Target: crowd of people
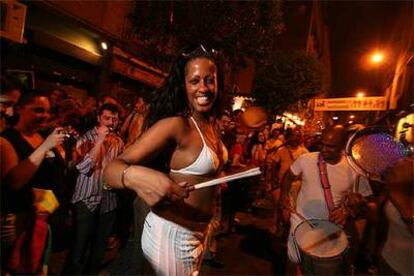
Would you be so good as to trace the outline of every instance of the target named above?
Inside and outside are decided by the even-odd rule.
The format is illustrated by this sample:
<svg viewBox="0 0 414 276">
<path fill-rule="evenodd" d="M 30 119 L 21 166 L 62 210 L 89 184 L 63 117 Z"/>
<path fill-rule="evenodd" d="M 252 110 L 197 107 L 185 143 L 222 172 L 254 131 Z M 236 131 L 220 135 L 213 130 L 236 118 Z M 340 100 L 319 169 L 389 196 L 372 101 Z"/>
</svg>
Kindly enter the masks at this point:
<svg viewBox="0 0 414 276">
<path fill-rule="evenodd" d="M 286 129 L 282 123 L 269 121 L 252 128 L 243 123 L 243 110 L 227 111 L 222 107 L 223 79 L 217 52 L 202 45 L 195 45 L 181 50 L 163 86 L 144 97 L 136 96 L 134 109 L 129 112 L 112 96 L 97 98 L 90 96 L 79 101 L 58 88 L 48 93 L 23 91 L 2 75 L 0 103 L 1 225 L 1 243 L 2 273 L 46 274 L 49 252 L 70 248 L 63 274 L 98 274 L 102 268 L 105 251 L 115 240 L 121 243 L 119 255 L 132 261 L 113 274 L 144 274 L 142 263 L 146 258 L 156 275 L 198 275 L 203 261 L 218 267 L 225 266 L 217 257 L 217 235 L 230 235 L 235 231 L 236 211 L 260 207 L 260 200 L 271 198 L 274 222 L 268 233 L 281 237 L 287 245 L 288 262 L 285 274 L 315 274 L 318 268 L 306 263 L 307 257 L 298 244 L 297 231 L 305 221 L 313 228 L 318 226 L 311 221 L 318 220 L 336 225 L 350 236 L 350 253 L 340 252 L 339 260 L 321 268 L 345 274 L 362 259 L 380 269 L 379 273 L 413 274 L 413 204 L 412 197 L 413 165 L 410 156 L 390 169 L 384 178 L 386 185 L 374 182 L 359 175 L 350 167 L 343 153 L 349 131 L 341 125 L 328 126 L 321 135 L 305 136 L 301 126 Z M 259 176 L 195 190 L 195 184 L 252 167 L 259 167 L 263 173 Z M 391 231 L 384 231 L 383 222 L 387 220 Z M 389 219 L 384 221 L 383 210 Z M 382 248 L 381 237 L 386 241 Z"/>
</svg>

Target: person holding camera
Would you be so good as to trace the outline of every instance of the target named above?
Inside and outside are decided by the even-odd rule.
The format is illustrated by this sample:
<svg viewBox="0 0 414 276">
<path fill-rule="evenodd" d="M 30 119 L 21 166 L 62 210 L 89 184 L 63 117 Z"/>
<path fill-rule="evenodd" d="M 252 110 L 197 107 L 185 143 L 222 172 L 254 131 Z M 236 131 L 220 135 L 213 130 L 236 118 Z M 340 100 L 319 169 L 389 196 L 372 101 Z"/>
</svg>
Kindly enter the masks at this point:
<svg viewBox="0 0 414 276">
<path fill-rule="evenodd" d="M 42 268 L 42 258 L 47 243 L 49 215 L 54 211 L 57 206 L 52 210 L 39 212 L 35 205 L 35 192 L 42 192 L 46 190 L 51 190 L 54 203 L 56 203 L 55 195 L 58 200 L 62 201 L 62 187 L 65 164 L 62 144 L 67 136 L 61 132 L 63 128 L 56 128 L 47 136 L 41 135 L 41 130 L 47 128 L 50 116 L 50 102 L 47 96 L 40 93 L 26 93 L 21 96 L 16 106 L 16 111 L 19 116 L 16 125 L 8 128 L 2 132 L 0 153 L 1 175 L 1 245 L 3 272 L 20 273 L 26 274 L 39 272 Z M 32 250 L 28 250 L 21 246 L 27 242 L 32 245 Z M 52 232 L 54 227 L 52 222 Z"/>
</svg>

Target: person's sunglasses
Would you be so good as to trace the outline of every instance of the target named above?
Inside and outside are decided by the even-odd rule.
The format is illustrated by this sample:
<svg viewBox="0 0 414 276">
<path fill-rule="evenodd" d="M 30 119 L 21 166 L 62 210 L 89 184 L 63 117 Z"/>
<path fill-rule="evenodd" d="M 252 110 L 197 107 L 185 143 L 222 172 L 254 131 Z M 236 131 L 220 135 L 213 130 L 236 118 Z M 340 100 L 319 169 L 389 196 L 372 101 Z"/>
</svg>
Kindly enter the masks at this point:
<svg viewBox="0 0 414 276">
<path fill-rule="evenodd" d="M 216 49 L 212 48 L 210 49 L 201 44 L 200 44 L 192 50 L 185 52 L 182 53 L 182 56 L 186 57 L 186 58 L 198 55 L 204 55 L 210 57 L 216 58 L 218 54 L 218 52 Z"/>
</svg>

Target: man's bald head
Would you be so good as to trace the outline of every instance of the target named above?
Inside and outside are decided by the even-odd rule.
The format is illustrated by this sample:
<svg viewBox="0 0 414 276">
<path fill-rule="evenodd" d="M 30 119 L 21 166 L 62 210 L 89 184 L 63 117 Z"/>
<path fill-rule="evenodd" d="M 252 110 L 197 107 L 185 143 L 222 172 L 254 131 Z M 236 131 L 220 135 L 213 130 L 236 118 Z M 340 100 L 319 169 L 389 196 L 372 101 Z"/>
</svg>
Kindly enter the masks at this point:
<svg viewBox="0 0 414 276">
<path fill-rule="evenodd" d="M 334 126 L 330 126 L 326 128 L 322 134 L 322 138 L 321 140 L 322 144 L 322 148 L 321 153 L 325 161 L 329 162 L 334 164 L 340 161 L 341 157 L 341 153 L 345 145 L 347 136 L 346 129 L 343 125 L 336 125 Z"/>
<path fill-rule="evenodd" d="M 335 126 L 330 126 L 326 128 L 322 134 L 322 140 L 326 140 L 337 145 L 341 145 L 344 146 L 346 142 L 347 137 L 347 133 L 346 128 L 342 125 L 333 125 Z"/>
</svg>

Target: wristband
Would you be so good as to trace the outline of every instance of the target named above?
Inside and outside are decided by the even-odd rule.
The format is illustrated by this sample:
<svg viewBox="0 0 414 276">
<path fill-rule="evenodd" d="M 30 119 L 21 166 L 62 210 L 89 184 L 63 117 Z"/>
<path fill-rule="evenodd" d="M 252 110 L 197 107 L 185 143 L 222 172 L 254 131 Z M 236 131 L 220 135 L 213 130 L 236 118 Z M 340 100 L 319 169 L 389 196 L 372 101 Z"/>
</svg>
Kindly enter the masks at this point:
<svg viewBox="0 0 414 276">
<path fill-rule="evenodd" d="M 126 168 L 123 171 L 121 175 L 121 181 L 122 187 L 126 189 L 127 188 L 125 184 L 125 176 L 128 170 L 131 166 L 130 164 L 127 164 Z"/>
</svg>

